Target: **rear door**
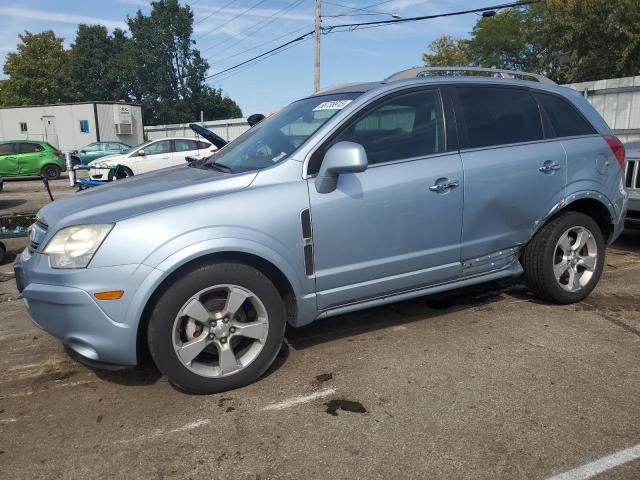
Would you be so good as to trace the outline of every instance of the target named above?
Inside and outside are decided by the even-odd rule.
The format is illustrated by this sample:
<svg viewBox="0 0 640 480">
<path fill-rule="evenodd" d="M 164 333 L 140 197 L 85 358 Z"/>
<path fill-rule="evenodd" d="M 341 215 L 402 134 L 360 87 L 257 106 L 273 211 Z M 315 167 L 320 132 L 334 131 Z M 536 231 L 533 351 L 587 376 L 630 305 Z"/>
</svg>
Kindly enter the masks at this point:
<svg viewBox="0 0 640 480">
<path fill-rule="evenodd" d="M 19 174 L 19 166 L 17 157 L 14 152 L 15 147 L 15 143 L 4 143 L 0 145 L 0 176 L 14 176 Z"/>
<path fill-rule="evenodd" d="M 527 243 L 538 224 L 564 196 L 566 181 L 566 154 L 559 140 L 545 139 L 540 109 L 529 89 L 516 87 L 464 85 L 456 87 L 456 116 L 461 136 L 461 155 L 465 178 L 464 191 L 463 236 L 461 254 L 466 266 L 475 268 L 479 263 L 489 270 L 499 265 L 493 260 L 505 255 L 504 250 Z"/>
<path fill-rule="evenodd" d="M 175 165 L 185 163 L 187 157 L 200 158 L 201 156 L 200 150 L 198 148 L 198 143 L 196 140 L 186 139 L 174 139 L 174 152 L 173 161 Z"/>
<path fill-rule="evenodd" d="M 145 155 L 136 157 L 136 174 L 140 174 L 172 166 L 173 164 L 172 140 L 160 140 L 147 145 L 144 149 Z"/>
<path fill-rule="evenodd" d="M 19 168 L 19 175 L 40 175 L 41 170 L 44 165 L 43 161 L 47 155 L 44 148 L 41 145 L 33 143 L 16 143 L 16 150 Z"/>
<path fill-rule="evenodd" d="M 438 283 L 456 278 L 460 273 L 460 250 L 463 183 L 461 163 L 457 150 L 446 144 L 444 110 L 440 91 L 436 88 L 421 88 L 412 91 L 391 95 L 375 103 L 353 118 L 316 153 L 320 159 L 331 145 L 341 141 L 350 141 L 364 145 L 370 166 L 362 173 L 340 175 L 336 191 L 322 194 L 317 191 L 313 179 L 308 180 L 313 230 L 314 262 L 318 308 L 323 309 Z"/>
</svg>

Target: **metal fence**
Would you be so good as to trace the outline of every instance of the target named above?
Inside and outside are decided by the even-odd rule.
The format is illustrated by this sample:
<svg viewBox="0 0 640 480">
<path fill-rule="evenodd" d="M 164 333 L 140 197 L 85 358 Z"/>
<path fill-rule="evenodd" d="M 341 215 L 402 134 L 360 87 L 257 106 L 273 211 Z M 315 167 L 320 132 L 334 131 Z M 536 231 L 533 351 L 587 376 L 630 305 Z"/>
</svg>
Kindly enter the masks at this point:
<svg viewBox="0 0 640 480">
<path fill-rule="evenodd" d="M 192 122 L 203 126 L 220 136 L 229 141 L 233 140 L 250 128 L 245 117 L 235 119 L 208 121 L 203 123 L 197 122 Z M 144 126 L 145 139 L 149 140 L 170 137 L 196 137 L 196 134 L 189 128 L 189 124 L 174 124 L 172 125 Z"/>
</svg>

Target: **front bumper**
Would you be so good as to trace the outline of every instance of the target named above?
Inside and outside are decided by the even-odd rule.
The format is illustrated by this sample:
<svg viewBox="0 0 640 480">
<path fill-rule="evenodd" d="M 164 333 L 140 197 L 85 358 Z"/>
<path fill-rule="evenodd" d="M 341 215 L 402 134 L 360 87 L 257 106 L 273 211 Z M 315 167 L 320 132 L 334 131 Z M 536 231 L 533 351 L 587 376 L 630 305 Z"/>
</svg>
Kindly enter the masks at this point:
<svg viewBox="0 0 640 480">
<path fill-rule="evenodd" d="M 96 180 L 107 181 L 109 180 L 109 176 L 110 170 L 108 169 L 99 169 L 95 168 L 97 169 L 91 169 L 90 174 L 92 180 Z"/>
<path fill-rule="evenodd" d="M 142 283 L 154 269 L 143 265 L 129 265 L 71 270 L 59 270 L 50 268 L 47 256 L 26 250 L 15 260 L 16 281 L 32 320 L 45 331 L 60 340 L 81 356 L 93 361 L 115 365 L 137 365 L 137 335 L 138 319 L 131 315 L 130 311 L 139 311 L 131 300 Z M 113 290 L 124 290 L 125 294 L 120 300 L 102 301 L 95 299 L 94 293 Z"/>
</svg>

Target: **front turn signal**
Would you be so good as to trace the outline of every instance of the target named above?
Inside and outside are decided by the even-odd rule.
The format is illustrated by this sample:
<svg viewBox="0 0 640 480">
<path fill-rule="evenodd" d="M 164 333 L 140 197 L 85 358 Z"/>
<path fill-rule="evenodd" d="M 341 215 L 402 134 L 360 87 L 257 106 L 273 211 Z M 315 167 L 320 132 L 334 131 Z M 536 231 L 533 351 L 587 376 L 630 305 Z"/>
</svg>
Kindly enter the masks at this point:
<svg viewBox="0 0 640 480">
<path fill-rule="evenodd" d="M 117 291 L 112 291 L 95 293 L 94 296 L 99 300 L 116 300 L 120 299 L 124 295 L 124 291 L 122 290 L 115 290 Z"/>
</svg>

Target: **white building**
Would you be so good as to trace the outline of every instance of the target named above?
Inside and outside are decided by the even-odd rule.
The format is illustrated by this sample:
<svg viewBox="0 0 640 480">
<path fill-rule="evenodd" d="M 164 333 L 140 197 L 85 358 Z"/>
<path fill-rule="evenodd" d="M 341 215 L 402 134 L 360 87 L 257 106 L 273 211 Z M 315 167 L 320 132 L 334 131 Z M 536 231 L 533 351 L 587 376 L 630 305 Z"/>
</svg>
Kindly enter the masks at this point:
<svg viewBox="0 0 640 480">
<path fill-rule="evenodd" d="M 99 141 L 119 141 L 134 146 L 143 142 L 144 131 L 140 106 L 125 103 L 91 102 L 37 106 L 10 107 L 0 108 L 0 140 L 32 140 L 45 141 L 62 150 L 76 150 L 92 142 Z"/>
</svg>

